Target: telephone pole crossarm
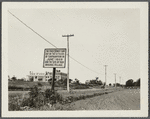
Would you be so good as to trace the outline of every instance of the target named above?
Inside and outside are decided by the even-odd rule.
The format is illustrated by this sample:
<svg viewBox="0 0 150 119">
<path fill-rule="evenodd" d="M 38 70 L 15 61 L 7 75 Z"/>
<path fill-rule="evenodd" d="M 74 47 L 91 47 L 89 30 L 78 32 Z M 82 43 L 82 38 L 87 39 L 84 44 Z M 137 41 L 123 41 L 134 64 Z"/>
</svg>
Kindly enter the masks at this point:
<svg viewBox="0 0 150 119">
<path fill-rule="evenodd" d="M 69 34 L 71 35 L 62 35 L 62 37 L 70 37 L 75 35 L 73 34 Z"/>
</svg>

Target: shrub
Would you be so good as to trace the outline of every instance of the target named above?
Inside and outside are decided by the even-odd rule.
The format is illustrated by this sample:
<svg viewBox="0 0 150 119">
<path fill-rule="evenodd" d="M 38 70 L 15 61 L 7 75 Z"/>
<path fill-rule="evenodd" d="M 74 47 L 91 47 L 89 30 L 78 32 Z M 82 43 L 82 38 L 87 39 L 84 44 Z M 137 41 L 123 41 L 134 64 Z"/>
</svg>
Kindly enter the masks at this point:
<svg viewBox="0 0 150 119">
<path fill-rule="evenodd" d="M 50 90 L 52 89 L 47 89 L 45 92 L 45 96 L 46 100 L 50 102 L 52 105 L 57 102 L 61 102 L 63 100 L 62 96 L 58 93 L 54 91 Z"/>
<path fill-rule="evenodd" d="M 9 85 L 8 88 L 9 91 L 19 90 L 23 91 L 21 90 L 30 90 L 30 88 L 28 87 L 15 86 L 13 86 Z"/>
<path fill-rule="evenodd" d="M 21 105 L 21 106 L 25 107 L 24 106 L 34 107 L 40 109 L 40 107 L 44 106 L 46 103 L 50 103 L 52 105 L 56 103 L 57 102 L 59 102 L 63 100 L 61 95 L 56 92 L 51 90 L 52 89 L 48 89 L 44 92 L 42 92 L 40 88 L 38 86 L 34 86 L 29 93 L 29 98 L 24 98 Z"/>
<path fill-rule="evenodd" d="M 18 102 L 16 101 L 9 103 L 9 111 L 16 111 L 20 110 L 20 106 L 16 103 Z"/>
<path fill-rule="evenodd" d="M 20 110 L 21 101 L 22 101 L 20 96 L 15 96 L 17 95 L 13 96 L 15 95 L 11 96 L 9 96 L 9 105 L 8 110 L 11 111 L 16 111 Z"/>
<path fill-rule="evenodd" d="M 21 107 L 28 106 L 32 105 L 31 104 L 30 100 L 31 102 L 30 98 L 24 98 L 21 104 Z"/>
<path fill-rule="evenodd" d="M 38 82 L 38 86 L 42 87 L 43 85 L 42 84 Z"/>
<path fill-rule="evenodd" d="M 29 91 L 30 98 L 34 98 L 38 96 L 40 90 L 37 86 L 33 86 L 35 87 L 31 88 L 30 93 Z"/>
<path fill-rule="evenodd" d="M 45 100 L 44 95 L 44 94 L 41 90 L 41 89 L 36 86 L 35 86 L 32 88 L 31 89 L 29 93 L 29 98 L 24 98 L 22 102 L 21 106 L 24 106 L 22 107 L 27 106 L 32 107 L 39 108 L 44 105 Z"/>
<path fill-rule="evenodd" d="M 103 86 L 100 87 L 104 89 L 105 87 L 105 86 L 104 84 Z"/>
<path fill-rule="evenodd" d="M 76 85 L 72 88 L 75 89 L 88 89 L 90 87 L 88 86 Z"/>
<path fill-rule="evenodd" d="M 8 90 L 23 90 L 23 87 L 12 86 L 8 86 Z"/>
</svg>

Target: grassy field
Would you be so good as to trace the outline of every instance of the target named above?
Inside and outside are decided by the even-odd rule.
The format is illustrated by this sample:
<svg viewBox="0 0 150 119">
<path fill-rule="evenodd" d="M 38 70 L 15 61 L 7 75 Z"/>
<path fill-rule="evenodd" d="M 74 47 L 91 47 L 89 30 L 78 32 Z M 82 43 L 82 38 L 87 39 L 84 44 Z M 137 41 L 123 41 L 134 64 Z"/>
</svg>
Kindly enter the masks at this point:
<svg viewBox="0 0 150 119">
<path fill-rule="evenodd" d="M 39 85 L 40 84 L 42 89 L 44 90 L 48 88 L 51 88 L 51 84 L 48 82 L 35 82 L 21 81 L 9 81 L 8 85 L 9 91 L 13 91 L 20 90 L 20 91 L 27 90 L 31 89 L 34 85 Z M 83 84 L 70 84 L 70 89 L 86 89 L 90 88 L 90 86 Z M 66 90 L 66 85 L 62 84 L 55 83 L 55 89 L 58 90 Z"/>
<path fill-rule="evenodd" d="M 99 89 L 95 90 L 93 89 L 85 90 L 87 89 L 83 90 L 73 90 L 69 93 L 66 91 L 58 91 L 58 93 L 59 93 L 65 98 L 72 96 L 79 97 L 80 96 L 84 96 L 91 95 L 99 93 L 102 94 L 106 92 L 111 92 L 115 90 L 113 89 L 110 88 L 110 89 L 105 90 L 107 89 Z"/>
<path fill-rule="evenodd" d="M 135 87 L 129 88 L 131 87 L 126 88 L 118 87 L 116 88 L 108 85 L 106 89 L 101 88 L 101 86 L 95 85 L 89 86 L 82 84 L 70 84 L 70 92 L 67 92 L 66 87 L 60 86 L 55 87 L 55 92 L 58 94 L 55 94 L 56 97 L 52 99 L 58 99 L 54 104 L 53 102 L 53 106 L 49 107 L 49 105 L 44 105 L 48 103 L 51 105 L 51 104 L 49 101 L 53 101 L 52 100 L 48 98 L 48 100 L 48 102 L 43 101 L 46 99 L 45 92 L 46 89 L 51 89 L 51 87 L 49 83 L 47 82 L 40 82 L 40 84 L 39 86 L 39 82 L 30 82 L 16 81 L 14 82 L 9 82 L 9 86 L 20 87 L 26 88 L 29 87 L 29 89 L 30 89 L 36 85 L 37 85 L 39 91 L 38 96 L 40 97 L 36 98 L 38 97 L 31 98 L 31 96 L 36 94 L 37 96 L 37 91 L 35 91 L 29 95 L 30 90 L 13 90 L 9 91 L 9 110 L 11 111 L 24 110 L 24 106 L 29 108 L 26 110 L 82 110 L 82 108 L 87 110 L 96 109 L 103 109 L 96 106 L 100 103 L 97 103 L 102 99 L 99 97 L 106 97 L 108 101 L 106 103 L 104 98 L 101 104 L 110 103 L 114 103 L 114 106 L 113 108 L 110 108 L 110 106 L 105 107 L 105 109 L 116 109 L 114 108 L 115 106 L 116 104 L 115 103 L 118 100 L 120 100 L 120 102 L 124 102 L 126 103 L 128 102 L 122 99 L 131 99 L 132 97 L 131 95 L 126 93 L 122 92 L 128 90 L 140 90 L 139 87 Z M 25 105 L 30 105 L 30 102 L 32 102 L 32 100 L 36 100 L 34 102 L 37 104 L 42 101 L 42 105 L 41 106 L 37 108 L 32 106 L 32 107 Z M 95 105 L 97 108 L 86 107 L 86 106 L 88 103 L 94 105 L 93 101 L 91 102 L 90 103 L 91 99 L 94 100 L 95 100 Z M 137 105 L 140 97 L 136 96 L 132 98 L 135 98 Z M 85 105 L 84 101 L 87 100 Z M 96 103 L 96 99 L 99 101 Z M 122 108 L 116 107 L 116 108 L 120 109 Z M 125 109 L 127 108 L 123 108 L 121 109 Z M 113 99 L 115 102 L 112 101 Z M 132 110 L 134 107 L 133 105 Z M 117 93 L 120 92 L 122 93 Z M 109 94 L 108 96 L 106 95 Z M 41 95 L 40 93 L 41 91 Z M 137 97 L 137 101 L 136 99 Z"/>
<path fill-rule="evenodd" d="M 61 95 L 62 95 L 63 98 L 74 97 L 87 96 L 91 96 L 95 94 L 96 95 L 97 94 L 101 95 L 99 94 L 109 93 L 114 91 L 115 90 L 111 88 L 109 89 L 102 89 L 96 90 L 92 89 L 88 90 L 84 89 L 86 90 L 73 90 L 69 92 L 66 91 L 68 90 L 58 90 L 57 92 Z M 12 96 L 10 97 L 14 96 L 13 97 L 17 96 L 22 97 L 28 97 L 28 95 L 29 91 L 9 91 L 9 97 Z M 117 90 L 121 90 L 123 89 L 119 89 Z"/>
<path fill-rule="evenodd" d="M 27 89 L 31 88 L 35 85 L 38 85 L 39 82 L 35 82 L 21 81 L 9 81 L 8 84 L 9 87 L 20 87 L 20 89 L 23 88 L 23 89 Z M 46 86 L 49 88 L 50 88 L 50 84 L 47 82 L 40 82 L 41 85 Z"/>
<path fill-rule="evenodd" d="M 60 90 L 56 91 L 62 96 L 63 100 L 64 101 L 60 104 L 62 105 L 74 102 L 76 101 L 85 99 L 93 97 L 102 95 L 106 94 L 111 93 L 114 91 L 123 90 L 122 88 L 117 88 L 116 90 L 112 88 L 108 88 L 110 89 L 86 89 L 71 90 L 69 93 L 65 90 Z M 9 110 L 20 110 L 21 101 L 25 98 L 28 98 L 29 96 L 29 91 L 9 91 Z M 53 109 L 61 110 L 62 106 L 58 106 L 59 103 L 57 103 L 57 104 L 53 106 L 57 108 L 55 108 Z M 51 107 L 50 109 L 46 107 L 46 110 L 53 110 Z M 34 110 L 37 110 L 35 107 Z M 45 111 L 45 108 L 44 109 Z"/>
</svg>

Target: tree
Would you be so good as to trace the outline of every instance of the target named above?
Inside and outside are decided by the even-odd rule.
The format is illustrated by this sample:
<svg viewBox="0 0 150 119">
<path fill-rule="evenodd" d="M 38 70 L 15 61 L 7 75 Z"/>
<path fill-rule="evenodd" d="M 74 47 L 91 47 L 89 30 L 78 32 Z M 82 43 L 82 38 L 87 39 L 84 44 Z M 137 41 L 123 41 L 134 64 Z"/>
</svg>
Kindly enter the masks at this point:
<svg viewBox="0 0 150 119">
<path fill-rule="evenodd" d="M 115 87 L 115 83 L 114 82 L 113 87 Z"/>
<path fill-rule="evenodd" d="M 98 85 L 103 85 L 102 81 L 100 80 L 98 81 L 97 82 Z"/>
<path fill-rule="evenodd" d="M 24 81 L 24 79 L 22 78 L 20 79 L 17 80 L 19 81 Z"/>
<path fill-rule="evenodd" d="M 59 79 L 61 80 L 57 80 L 58 85 L 59 84 L 63 84 L 63 80 L 65 79 Z"/>
<path fill-rule="evenodd" d="M 78 85 L 79 84 L 79 80 L 76 78 L 75 77 L 75 81 Z"/>
<path fill-rule="evenodd" d="M 96 77 L 96 81 L 97 81 L 99 77 Z"/>
<path fill-rule="evenodd" d="M 116 86 L 120 86 L 120 83 L 116 83 Z"/>
<path fill-rule="evenodd" d="M 135 86 L 140 86 L 140 78 L 135 82 Z"/>
<path fill-rule="evenodd" d="M 48 79 L 48 81 L 51 85 L 52 81 L 52 78 Z M 55 77 L 54 82 L 56 82 L 56 78 Z"/>
<path fill-rule="evenodd" d="M 133 82 L 133 86 L 137 85 L 136 84 L 136 82 Z"/>
<path fill-rule="evenodd" d="M 16 81 L 18 79 L 14 76 L 10 79 L 12 79 L 12 81 Z"/>
<path fill-rule="evenodd" d="M 71 79 L 69 79 L 69 83 L 70 83 L 74 80 Z"/>
<path fill-rule="evenodd" d="M 130 80 L 126 81 L 126 86 L 133 86 L 133 80 L 132 79 L 128 79 Z"/>
<path fill-rule="evenodd" d="M 33 76 L 31 76 L 30 78 L 29 76 L 29 81 L 31 81 L 32 83 L 33 79 Z"/>
<path fill-rule="evenodd" d="M 56 83 L 61 84 L 67 85 L 67 78 L 63 79 L 61 79 L 56 81 Z M 72 81 L 72 79 L 69 79 L 69 83 L 73 82 Z"/>
<path fill-rule="evenodd" d="M 93 79 L 91 81 L 90 79 L 90 84 L 97 84 L 97 80 Z"/>
<path fill-rule="evenodd" d="M 111 86 L 111 83 L 108 85 Z"/>
<path fill-rule="evenodd" d="M 87 84 L 92 84 L 103 85 L 102 81 L 97 79 L 99 78 L 97 76 L 96 79 L 93 79 L 89 81 L 86 81 Z"/>
<path fill-rule="evenodd" d="M 63 80 L 63 84 L 66 85 L 67 85 L 67 78 Z M 69 83 L 71 83 L 72 79 L 69 79 Z"/>
</svg>

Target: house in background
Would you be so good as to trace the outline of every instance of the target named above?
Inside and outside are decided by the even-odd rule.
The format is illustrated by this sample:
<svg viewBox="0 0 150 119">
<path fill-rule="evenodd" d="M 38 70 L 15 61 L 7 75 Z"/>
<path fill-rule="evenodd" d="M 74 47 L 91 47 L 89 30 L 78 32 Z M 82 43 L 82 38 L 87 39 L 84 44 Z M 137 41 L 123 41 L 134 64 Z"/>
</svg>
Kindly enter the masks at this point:
<svg viewBox="0 0 150 119">
<path fill-rule="evenodd" d="M 39 81 L 40 83 L 40 81 L 44 82 L 48 82 L 49 79 L 52 79 L 53 73 L 51 72 L 47 72 L 47 71 L 44 73 L 35 73 L 32 71 L 31 73 L 31 70 L 29 75 L 27 75 L 27 77 L 26 81 Z M 60 71 L 61 70 L 56 70 L 55 77 L 56 80 L 65 79 L 67 78 L 67 74 Z"/>
</svg>

